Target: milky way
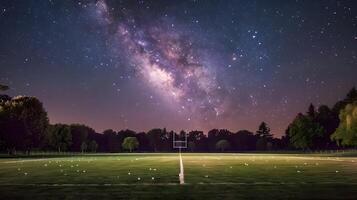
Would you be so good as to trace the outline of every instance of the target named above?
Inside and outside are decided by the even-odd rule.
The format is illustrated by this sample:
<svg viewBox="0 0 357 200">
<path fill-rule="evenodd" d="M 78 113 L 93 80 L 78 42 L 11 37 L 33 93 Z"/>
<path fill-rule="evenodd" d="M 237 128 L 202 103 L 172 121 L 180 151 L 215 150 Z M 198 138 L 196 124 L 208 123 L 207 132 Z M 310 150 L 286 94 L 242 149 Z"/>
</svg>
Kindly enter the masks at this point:
<svg viewBox="0 0 357 200">
<path fill-rule="evenodd" d="M 227 89 L 218 81 L 217 66 L 212 65 L 202 52 L 206 53 L 204 49 L 198 47 L 197 38 L 193 38 L 191 34 L 183 29 L 173 29 L 175 25 L 161 19 L 146 21 L 144 25 L 139 25 L 133 17 L 126 13 L 121 13 L 124 17 L 118 20 L 114 19 L 105 1 L 98 1 L 95 5 L 95 12 L 99 23 L 107 25 L 104 28 L 114 27 L 114 31 L 111 36 L 111 42 L 115 43 L 113 46 L 116 53 L 124 54 L 128 62 L 127 64 L 134 69 L 139 77 L 148 84 L 158 94 L 163 98 L 180 113 L 186 116 L 187 120 L 199 123 L 224 114 L 229 107 L 230 101 L 227 95 Z"/>
<path fill-rule="evenodd" d="M 0 1 L 0 84 L 10 85 L 9 95 L 27 95 L 39 97 L 48 112 L 51 123 L 83 123 L 95 129 L 99 132 L 109 128 L 116 130 L 125 129 L 144 131 L 154 128 L 165 128 L 176 131 L 197 129 L 206 132 L 213 128 L 224 128 L 234 131 L 246 129 L 254 132 L 262 121 L 266 121 L 275 136 L 282 136 L 288 125 L 299 112 L 305 112 L 310 102 L 317 106 L 325 104 L 331 107 L 337 101 L 345 96 L 348 90 L 357 85 L 357 44 L 357 5 L 355 0 L 310 1 L 306 0 L 278 0 L 274 1 L 258 0 L 251 1 L 237 0 L 76 0 L 69 1 L 53 0 L 45 1 L 31 0 Z"/>
</svg>

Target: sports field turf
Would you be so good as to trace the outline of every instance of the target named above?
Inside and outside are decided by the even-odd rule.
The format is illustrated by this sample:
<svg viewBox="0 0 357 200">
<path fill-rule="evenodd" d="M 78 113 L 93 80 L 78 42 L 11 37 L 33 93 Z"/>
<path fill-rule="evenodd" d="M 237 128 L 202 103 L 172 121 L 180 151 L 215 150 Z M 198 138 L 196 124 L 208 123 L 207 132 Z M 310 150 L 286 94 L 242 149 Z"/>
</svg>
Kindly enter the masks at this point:
<svg viewBox="0 0 357 200">
<path fill-rule="evenodd" d="M 218 154 L 203 153 L 199 154 L 183 154 L 183 158 L 185 173 L 185 185 L 179 185 L 179 165 L 178 154 L 171 154 L 98 154 L 78 156 L 70 156 L 46 158 L 39 157 L 25 158 L 0 159 L 0 199 L 100 199 L 155 199 L 159 198 L 168 199 L 318 199 L 357 199 L 357 157 L 353 156 L 329 154 L 238 154 L 234 153 Z"/>
</svg>

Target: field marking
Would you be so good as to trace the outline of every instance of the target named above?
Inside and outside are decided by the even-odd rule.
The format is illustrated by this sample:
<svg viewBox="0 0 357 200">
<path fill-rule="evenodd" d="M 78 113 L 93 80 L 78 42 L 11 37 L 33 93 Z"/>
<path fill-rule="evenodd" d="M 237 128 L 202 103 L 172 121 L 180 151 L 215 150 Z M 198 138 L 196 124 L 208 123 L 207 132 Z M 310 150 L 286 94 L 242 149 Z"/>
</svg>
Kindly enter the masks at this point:
<svg viewBox="0 0 357 200">
<path fill-rule="evenodd" d="M 179 153 L 180 165 L 180 169 L 179 178 L 180 184 L 184 184 L 185 183 L 184 180 L 184 169 L 183 162 L 181 154 L 181 148 Z"/>
</svg>

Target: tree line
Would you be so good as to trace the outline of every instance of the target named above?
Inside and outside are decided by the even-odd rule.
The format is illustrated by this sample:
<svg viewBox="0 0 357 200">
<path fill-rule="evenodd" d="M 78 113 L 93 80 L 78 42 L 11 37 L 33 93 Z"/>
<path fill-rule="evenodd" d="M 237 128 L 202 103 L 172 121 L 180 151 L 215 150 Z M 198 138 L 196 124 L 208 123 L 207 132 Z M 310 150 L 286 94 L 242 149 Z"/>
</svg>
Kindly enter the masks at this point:
<svg viewBox="0 0 357 200">
<path fill-rule="evenodd" d="M 182 131 L 178 133 L 161 128 L 157 128 L 144 132 L 136 132 L 130 129 L 117 131 L 110 129 L 98 134 L 94 129 L 82 124 L 49 124 L 47 113 L 38 99 L 34 97 L 23 96 L 11 97 L 4 94 L 0 95 L 0 151 L 15 155 L 17 151 L 29 153 L 33 151 L 84 152 L 121 152 L 125 151 L 156 152 L 169 152 L 174 151 L 172 146 L 173 136 L 181 137 L 187 134 L 188 140 L 188 146 L 187 151 L 196 152 L 241 151 L 307 150 L 324 150 L 357 146 L 357 90 L 353 87 L 344 99 L 338 102 L 331 108 L 325 105 L 321 105 L 317 109 L 311 104 L 305 114 L 299 113 L 288 127 L 283 138 L 274 138 L 267 123 L 262 122 L 254 133 L 245 129 L 234 132 L 224 129 L 211 129 L 207 134 L 198 130 L 186 132 Z M 10 89 L 6 86 L 0 85 L 0 90 L 4 91 Z"/>
</svg>

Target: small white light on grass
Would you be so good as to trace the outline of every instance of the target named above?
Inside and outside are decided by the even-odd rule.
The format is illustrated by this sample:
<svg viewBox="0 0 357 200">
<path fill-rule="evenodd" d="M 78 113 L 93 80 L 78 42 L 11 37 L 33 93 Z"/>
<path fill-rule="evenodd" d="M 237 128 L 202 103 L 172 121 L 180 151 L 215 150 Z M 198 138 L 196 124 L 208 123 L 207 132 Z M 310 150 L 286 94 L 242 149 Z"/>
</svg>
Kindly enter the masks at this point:
<svg viewBox="0 0 357 200">
<path fill-rule="evenodd" d="M 16 169 L 19 171 L 22 169 L 20 168 Z"/>
<path fill-rule="evenodd" d="M 47 164 L 44 164 L 44 167 L 47 167 Z"/>
<path fill-rule="evenodd" d="M 338 169 L 337 171 L 336 169 L 336 173 L 339 173 Z"/>
<path fill-rule="evenodd" d="M 26 172 L 23 174 L 26 176 L 29 174 Z"/>
<path fill-rule="evenodd" d="M 315 165 L 319 165 L 319 163 L 315 163 Z"/>
<path fill-rule="evenodd" d="M 136 179 L 139 181 L 142 179 L 139 177 Z"/>
<path fill-rule="evenodd" d="M 84 173 L 86 173 L 86 170 L 81 171 Z"/>
<path fill-rule="evenodd" d="M 153 180 L 156 178 L 152 177 L 150 178 Z"/>
<path fill-rule="evenodd" d="M 152 169 L 155 171 L 156 171 L 156 168 Z"/>
<path fill-rule="evenodd" d="M 274 166 L 275 170 L 277 167 L 278 166 Z"/>
<path fill-rule="evenodd" d="M 77 173 L 79 173 L 79 170 L 77 170 Z"/>
<path fill-rule="evenodd" d="M 71 169 L 72 168 L 75 166 L 71 165 Z"/>
<path fill-rule="evenodd" d="M 61 163 L 59 166 L 60 167 L 62 167 Z"/>
<path fill-rule="evenodd" d="M 149 168 L 150 172 L 152 169 L 153 168 Z"/>
<path fill-rule="evenodd" d="M 232 166 L 230 166 L 230 169 L 232 169 Z"/>
<path fill-rule="evenodd" d="M 301 173 L 301 171 L 297 170 L 297 173 Z"/>
<path fill-rule="evenodd" d="M 208 178 L 210 176 L 206 175 L 205 174 L 205 178 Z"/>
<path fill-rule="evenodd" d="M 246 166 L 250 165 L 248 163 L 244 163 L 245 167 Z"/>
<path fill-rule="evenodd" d="M 131 175 L 130 171 L 129 173 L 128 171 L 128 175 Z"/>
</svg>

